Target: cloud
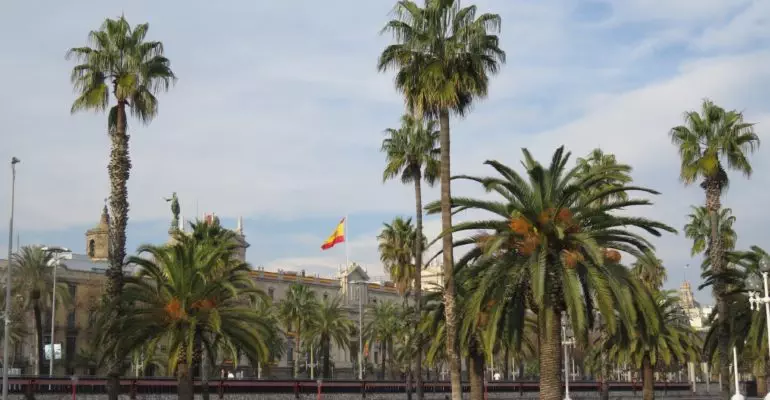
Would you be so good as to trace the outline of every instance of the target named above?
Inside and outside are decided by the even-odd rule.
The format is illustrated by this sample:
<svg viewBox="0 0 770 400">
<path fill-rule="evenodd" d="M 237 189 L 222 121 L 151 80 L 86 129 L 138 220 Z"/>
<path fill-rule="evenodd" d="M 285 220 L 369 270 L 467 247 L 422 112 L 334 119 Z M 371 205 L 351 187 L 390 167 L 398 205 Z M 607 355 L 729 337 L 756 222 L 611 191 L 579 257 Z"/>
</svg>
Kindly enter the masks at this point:
<svg viewBox="0 0 770 400">
<path fill-rule="evenodd" d="M 396 125 L 404 107 L 392 84 L 392 74 L 378 74 L 375 68 L 376 56 L 391 38 L 377 34 L 389 17 L 393 1 L 363 2 L 340 0 L 330 3 L 270 2 L 235 2 L 219 10 L 193 0 L 183 11 L 173 5 L 138 0 L 127 4 L 92 0 L 78 11 L 64 4 L 50 4 L 43 13 L 26 3 L 15 3 L 0 18 L 0 24 L 16 34 L 0 38 L 0 42 L 13 57 L 0 60 L 0 74 L 8 77 L 0 103 L 0 119 L 3 123 L 0 163 L 14 155 L 21 158 L 17 183 L 17 227 L 30 237 L 81 240 L 83 228 L 95 223 L 110 189 L 106 171 L 109 147 L 104 114 L 68 114 L 73 96 L 68 77 L 72 64 L 63 59 L 65 49 L 85 42 L 87 31 L 98 27 L 103 18 L 124 12 L 131 22 L 150 21 L 150 38 L 162 40 L 180 81 L 169 93 L 159 95 L 160 114 L 148 127 L 131 121 L 130 241 L 138 243 L 164 236 L 164 231 L 154 235 L 140 226 L 165 226 L 170 215 L 163 197 L 176 190 L 187 218 L 213 211 L 227 219 L 242 215 L 259 224 L 246 226 L 254 245 L 249 257 L 254 263 L 284 268 L 312 268 L 332 274 L 345 259 L 333 254 L 319 256 L 318 241 L 326 236 L 315 224 L 349 214 L 370 218 L 351 239 L 352 258 L 381 273 L 376 250 L 376 238 L 383 215 L 412 215 L 412 188 L 395 183 L 381 184 L 382 155 L 378 153 L 383 129 Z M 689 205 L 703 201 L 698 187 L 683 188 L 677 179 L 677 155 L 666 134 L 687 109 L 696 109 L 705 96 L 726 107 L 744 110 L 764 139 L 769 114 L 764 87 L 770 87 L 766 0 L 692 0 L 500 1 L 478 0 L 479 12 L 498 12 L 503 20 L 501 42 L 509 61 L 491 81 L 489 98 L 478 101 L 468 118 L 452 120 L 453 173 L 488 173 L 482 162 L 490 158 L 517 165 L 521 147 L 531 148 L 538 158 L 548 157 L 562 143 L 579 156 L 598 146 L 634 167 L 636 181 L 664 192 L 645 214 L 681 228 Z M 769 216 L 759 204 L 768 200 L 767 161 L 755 155 L 755 175 L 750 182 L 736 176 L 723 202 L 736 211 L 741 244 L 762 244 Z M 658 240 L 660 253 L 671 268 L 672 283 L 689 260 L 689 244 L 681 235 Z M 289 227 L 280 236 L 283 245 L 257 243 L 280 227 Z M 456 184 L 454 194 L 484 195 L 472 185 Z M 426 219 L 429 236 L 438 234 L 438 218 Z M 7 190 L 11 177 L 0 169 L 0 189 Z M 0 196 L 0 211 L 9 209 L 8 195 Z M 426 202 L 438 197 L 436 188 L 425 193 Z M 42 40 L 39 32 L 56 31 Z"/>
</svg>

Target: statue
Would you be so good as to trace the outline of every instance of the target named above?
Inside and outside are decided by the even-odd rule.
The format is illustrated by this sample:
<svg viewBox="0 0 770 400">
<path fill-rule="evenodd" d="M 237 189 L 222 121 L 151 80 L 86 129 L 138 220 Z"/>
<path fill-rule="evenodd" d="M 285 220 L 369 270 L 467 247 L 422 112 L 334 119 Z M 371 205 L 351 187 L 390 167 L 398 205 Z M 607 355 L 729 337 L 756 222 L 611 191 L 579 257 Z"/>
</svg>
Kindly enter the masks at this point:
<svg viewBox="0 0 770 400">
<path fill-rule="evenodd" d="M 172 228 L 178 229 L 179 223 L 180 208 L 176 192 L 173 192 L 172 197 L 163 199 L 167 202 L 171 201 L 171 210 L 173 215 L 173 219 L 171 223 Z"/>
</svg>

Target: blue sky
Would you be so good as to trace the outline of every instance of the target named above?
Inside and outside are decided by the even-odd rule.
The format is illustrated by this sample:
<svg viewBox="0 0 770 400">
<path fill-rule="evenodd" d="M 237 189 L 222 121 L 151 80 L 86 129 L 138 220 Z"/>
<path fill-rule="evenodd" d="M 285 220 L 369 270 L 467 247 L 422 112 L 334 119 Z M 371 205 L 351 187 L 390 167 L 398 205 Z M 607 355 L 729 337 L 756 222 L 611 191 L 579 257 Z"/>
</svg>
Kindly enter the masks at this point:
<svg viewBox="0 0 770 400">
<path fill-rule="evenodd" d="M 19 156 L 17 227 L 23 244 L 58 244 L 84 251 L 83 232 L 97 222 L 104 197 L 108 196 L 106 115 L 68 113 L 73 94 L 67 77 L 73 64 L 63 58 L 68 48 L 85 44 L 88 31 L 99 27 L 104 18 L 125 14 L 131 23 L 150 22 L 149 38 L 162 40 L 179 80 L 169 93 L 160 95 L 160 116 L 148 126 L 130 124 L 133 169 L 129 185 L 131 206 L 128 247 L 165 240 L 170 215 L 163 197 L 178 192 L 185 218 L 214 211 L 230 226 L 242 215 L 251 246 L 247 256 L 254 265 L 331 274 L 344 260 L 343 248 L 321 252 L 319 246 L 342 216 L 350 213 L 351 255 L 375 276 L 383 276 L 376 250 L 376 235 L 383 221 L 413 213 L 412 189 L 396 182 L 381 184 L 383 158 L 379 151 L 383 129 L 396 126 L 404 107 L 389 74 L 376 73 L 376 57 L 391 38 L 378 35 L 393 5 L 392 0 L 304 2 L 229 1 L 226 7 L 214 7 L 211 2 L 79 1 L 76 6 L 59 2 L 4 4 L 0 17 L 0 43 L 6 54 L 0 61 L 0 74 L 5 77 L 0 102 L 0 161 Z M 644 213 L 681 229 L 690 205 L 704 201 L 698 186 L 685 188 L 678 182 L 677 155 L 666 134 L 671 127 L 680 123 L 683 111 L 697 108 L 705 96 L 728 108 L 742 109 L 763 139 L 768 138 L 770 71 L 770 3 L 762 0 L 545 0 L 477 0 L 479 10 L 499 13 L 503 19 L 501 42 L 509 61 L 491 82 L 489 97 L 479 102 L 465 120 L 453 119 L 453 173 L 484 173 L 483 160 L 495 159 L 517 166 L 522 146 L 545 158 L 561 143 L 581 157 L 597 145 L 633 166 L 636 181 L 664 192 Z M 739 246 L 755 244 L 768 248 L 770 166 L 764 148 L 752 158 L 756 172 L 750 182 L 736 175 L 723 203 L 738 215 Z M 669 287 L 682 283 L 685 264 L 698 265 L 700 260 L 689 258 L 689 243 L 681 236 L 670 235 L 655 242 L 669 270 Z M 9 173 L 0 173 L 0 210 L 8 210 Z M 453 189 L 456 194 L 483 195 L 475 187 L 459 185 Z M 428 235 L 437 233 L 438 221 L 427 220 Z M 424 198 L 435 199 L 438 192 L 429 189 Z"/>
</svg>

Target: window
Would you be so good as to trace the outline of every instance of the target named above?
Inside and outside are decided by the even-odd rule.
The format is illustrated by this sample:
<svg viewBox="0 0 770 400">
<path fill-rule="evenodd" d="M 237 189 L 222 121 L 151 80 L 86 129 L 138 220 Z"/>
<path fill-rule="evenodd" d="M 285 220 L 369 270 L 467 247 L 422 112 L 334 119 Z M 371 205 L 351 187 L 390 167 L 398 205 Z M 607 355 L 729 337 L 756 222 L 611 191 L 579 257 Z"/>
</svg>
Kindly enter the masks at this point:
<svg viewBox="0 0 770 400">
<path fill-rule="evenodd" d="M 268 294 L 271 300 L 274 300 L 274 289 L 275 288 L 271 287 L 269 288 L 268 289 Z"/>
<path fill-rule="evenodd" d="M 323 295 L 323 299 L 326 300 L 328 299 L 328 293 L 324 292 Z"/>
<path fill-rule="evenodd" d="M 77 287 L 75 284 L 71 283 L 68 284 L 69 295 L 72 301 L 75 301 L 76 295 Z"/>
<path fill-rule="evenodd" d="M 379 354 L 376 350 L 374 353 L 374 362 L 375 364 L 379 362 L 378 357 Z"/>
<path fill-rule="evenodd" d="M 67 328 L 68 330 L 72 330 L 76 329 L 76 310 L 73 310 L 68 313 L 67 320 Z"/>
<path fill-rule="evenodd" d="M 293 348 L 289 347 L 287 353 L 287 361 L 288 363 L 292 363 L 294 359 Z"/>
<path fill-rule="evenodd" d="M 93 258 L 95 255 L 95 240 L 93 239 L 91 239 L 88 244 L 88 255 Z"/>
</svg>

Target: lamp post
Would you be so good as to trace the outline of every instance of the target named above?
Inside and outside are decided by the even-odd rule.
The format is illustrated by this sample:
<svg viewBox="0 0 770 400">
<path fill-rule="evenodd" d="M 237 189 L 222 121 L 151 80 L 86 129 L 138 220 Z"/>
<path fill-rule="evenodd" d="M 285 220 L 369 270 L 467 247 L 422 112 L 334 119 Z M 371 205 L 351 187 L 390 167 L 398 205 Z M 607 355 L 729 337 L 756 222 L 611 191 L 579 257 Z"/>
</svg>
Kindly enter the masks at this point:
<svg viewBox="0 0 770 400">
<path fill-rule="evenodd" d="M 11 287 L 11 266 L 13 231 L 15 196 L 15 180 L 16 174 L 15 165 L 21 161 L 17 158 L 12 156 L 11 163 L 12 179 L 11 202 L 11 206 L 9 224 L 9 232 L 8 255 L 6 270 L 6 289 L 5 298 L 4 321 L 3 356 L 2 400 L 7 400 L 8 394 L 8 358 L 9 352 L 10 321 Z"/>
<path fill-rule="evenodd" d="M 363 381 L 363 358 L 364 354 L 363 347 L 363 292 L 359 290 L 358 296 L 359 298 L 359 380 Z M 351 281 L 348 283 L 356 285 L 366 284 L 368 282 L 362 281 Z"/>
<path fill-rule="evenodd" d="M 51 342 L 50 346 L 51 351 L 50 355 L 49 372 L 49 376 L 53 377 L 55 356 L 54 345 L 55 323 L 56 299 L 57 270 L 60 260 L 60 254 L 71 251 L 69 249 L 62 247 L 52 246 L 50 247 L 44 247 L 41 249 L 45 252 L 51 253 L 54 255 L 53 266 L 53 277 L 52 298 L 51 321 Z"/>
<path fill-rule="evenodd" d="M 745 400 L 745 397 L 740 393 L 739 386 L 739 375 L 738 366 L 737 349 L 734 345 L 733 350 L 733 358 L 734 370 L 735 390 L 735 394 L 731 398 L 731 400 Z"/>
<path fill-rule="evenodd" d="M 562 331 L 564 351 L 564 364 L 565 386 L 565 395 L 564 400 L 572 400 L 569 396 L 569 358 L 568 347 L 574 344 L 574 338 L 567 338 L 567 321 L 564 317 L 562 324 Z"/>
<path fill-rule="evenodd" d="M 749 297 L 750 306 L 752 310 L 760 311 L 760 303 L 764 303 L 765 307 L 767 329 L 768 343 L 768 350 L 770 353 L 770 293 L 768 289 L 768 271 L 766 259 L 761 259 L 760 264 L 762 273 L 764 288 L 764 297 L 760 297 L 759 293 L 755 292 L 750 292 Z M 765 400 L 770 400 L 770 392 L 765 395 Z"/>
</svg>

